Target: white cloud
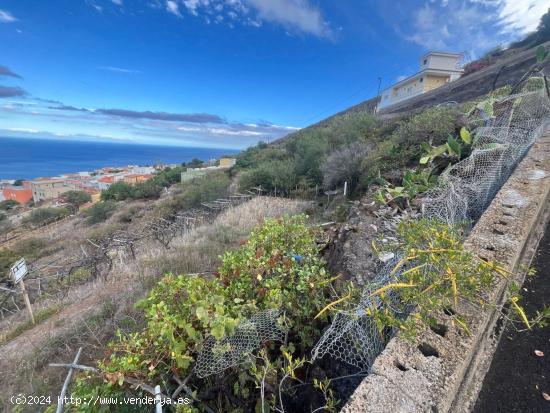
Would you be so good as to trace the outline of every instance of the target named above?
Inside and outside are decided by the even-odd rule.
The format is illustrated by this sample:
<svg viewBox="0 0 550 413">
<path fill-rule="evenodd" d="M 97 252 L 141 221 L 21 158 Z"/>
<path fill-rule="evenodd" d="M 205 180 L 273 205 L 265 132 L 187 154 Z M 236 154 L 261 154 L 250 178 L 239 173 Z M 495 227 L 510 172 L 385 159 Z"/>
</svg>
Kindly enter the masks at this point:
<svg viewBox="0 0 550 413">
<path fill-rule="evenodd" d="M 36 134 L 40 132 L 40 131 L 36 129 L 26 128 L 6 128 L 4 129 L 9 131 L 16 132 L 20 132 Z"/>
<path fill-rule="evenodd" d="M 116 73 L 131 74 L 137 74 L 141 73 L 141 71 L 133 69 L 129 69 L 111 66 L 102 66 L 98 69 L 114 72 Z"/>
<path fill-rule="evenodd" d="M 332 32 L 329 26 L 324 20 L 319 8 L 311 5 L 305 0 L 245 0 L 250 6 L 257 10 L 259 17 L 264 20 L 274 22 L 290 28 L 297 29 L 303 32 L 321 37 L 330 37 Z"/>
<path fill-rule="evenodd" d="M 17 20 L 10 12 L 3 10 L 0 9 L 0 23 L 9 23 L 17 21 Z"/>
<path fill-rule="evenodd" d="M 500 7 L 499 18 L 503 25 L 504 32 L 509 33 L 515 33 L 513 32 L 524 34 L 534 31 L 537 27 L 541 16 L 548 10 L 549 5 L 548 1 L 542 0 L 502 0 L 498 2 Z"/>
<path fill-rule="evenodd" d="M 172 0 L 167 0 L 166 3 L 166 10 L 170 13 L 175 15 L 179 17 L 182 17 L 181 12 L 180 14 L 179 6 L 176 1 Z"/>
<path fill-rule="evenodd" d="M 261 132 L 252 131 L 246 130 L 235 130 L 220 128 L 208 128 L 207 131 L 213 134 L 218 135 L 240 136 L 261 136 L 264 134 Z"/>
<path fill-rule="evenodd" d="M 401 11 L 407 16 L 398 22 L 394 22 L 397 31 L 406 39 L 421 46 L 426 49 L 432 49 L 460 51 L 470 51 L 474 56 L 493 47 L 513 41 L 536 29 L 540 18 L 548 10 L 548 0 L 429 0 L 419 9 L 412 12 L 412 24 L 409 30 L 403 29 L 410 15 L 410 11 Z"/>
<path fill-rule="evenodd" d="M 113 3 L 119 6 L 122 6 L 123 5 L 123 1 L 121 0 L 111 0 L 112 2 Z"/>
<path fill-rule="evenodd" d="M 204 4 L 208 5 L 208 1 L 204 2 L 200 0 L 183 0 L 184 6 L 188 9 L 190 13 L 196 16 L 198 13 L 197 14 L 197 9 L 200 5 L 204 3 Z"/>
<path fill-rule="evenodd" d="M 291 31 L 296 31 L 320 37 L 331 37 L 333 33 L 329 24 L 325 21 L 319 8 L 311 4 L 309 0 L 168 0 L 165 7 L 170 13 L 181 16 L 180 5 L 191 15 L 200 16 L 208 23 L 225 21 L 231 26 L 233 21 L 240 20 L 242 24 L 255 27 L 261 27 L 263 22 L 268 22 L 280 25 Z"/>
<path fill-rule="evenodd" d="M 447 25 L 441 24 L 444 20 L 436 13 L 436 9 L 432 6 L 426 4 L 415 14 L 413 22 L 414 33 L 410 35 L 406 36 L 407 40 L 420 45 L 428 49 L 446 49 L 447 45 L 445 41 L 450 35 Z M 458 21 L 461 19 L 457 18 L 455 19 Z"/>
</svg>

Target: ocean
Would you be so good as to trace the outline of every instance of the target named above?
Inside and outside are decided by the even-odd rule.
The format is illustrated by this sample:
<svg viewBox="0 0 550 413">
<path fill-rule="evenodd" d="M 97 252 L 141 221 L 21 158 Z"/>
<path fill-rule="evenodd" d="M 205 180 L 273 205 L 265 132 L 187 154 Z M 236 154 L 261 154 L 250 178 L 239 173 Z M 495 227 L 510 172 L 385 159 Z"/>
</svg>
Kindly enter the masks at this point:
<svg viewBox="0 0 550 413">
<path fill-rule="evenodd" d="M 127 144 L 83 141 L 69 141 L 45 139 L 11 138 L 0 137 L 0 179 L 31 179 L 39 177 L 51 176 L 82 171 L 90 171 L 103 167 L 111 166 L 140 165 L 152 165 L 158 163 L 165 163 L 169 164 L 187 162 L 194 158 L 207 160 L 237 153 L 237 150 L 202 148 L 158 146 L 137 144 Z"/>
</svg>

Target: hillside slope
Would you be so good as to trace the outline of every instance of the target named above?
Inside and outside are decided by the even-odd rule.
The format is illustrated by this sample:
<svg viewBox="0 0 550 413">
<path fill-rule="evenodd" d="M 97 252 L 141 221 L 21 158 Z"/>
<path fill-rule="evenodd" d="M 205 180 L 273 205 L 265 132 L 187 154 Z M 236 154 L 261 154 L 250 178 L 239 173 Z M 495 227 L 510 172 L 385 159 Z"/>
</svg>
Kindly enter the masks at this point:
<svg viewBox="0 0 550 413">
<path fill-rule="evenodd" d="M 439 88 L 386 108 L 378 113 L 382 115 L 393 116 L 405 112 L 414 111 L 451 101 L 459 103 L 470 101 L 506 85 L 513 85 L 520 81 L 522 77 L 536 62 L 536 46 L 512 55 L 506 55 L 502 58 L 497 60 L 494 64 Z M 328 117 L 303 129 L 322 128 L 329 124 L 334 118 L 361 113 L 374 113 L 379 97 L 373 97 Z M 280 144 L 293 136 L 296 131 L 273 142 L 273 144 Z M 550 64 L 547 60 L 545 67 L 547 73 L 550 68 Z M 547 48 L 550 46 L 550 40 L 541 45 Z"/>
</svg>

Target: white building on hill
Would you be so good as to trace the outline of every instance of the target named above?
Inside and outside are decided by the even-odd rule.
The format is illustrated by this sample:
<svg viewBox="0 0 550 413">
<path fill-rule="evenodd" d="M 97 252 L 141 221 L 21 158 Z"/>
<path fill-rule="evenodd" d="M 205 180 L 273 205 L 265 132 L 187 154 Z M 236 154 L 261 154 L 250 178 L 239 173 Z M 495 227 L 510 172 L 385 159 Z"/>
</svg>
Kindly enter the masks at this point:
<svg viewBox="0 0 550 413">
<path fill-rule="evenodd" d="M 390 87 L 385 89 L 381 93 L 381 99 L 377 109 L 382 109 L 439 87 L 455 80 L 459 78 L 463 71 L 460 67 L 460 63 L 462 55 L 457 53 L 439 52 L 429 52 L 420 58 L 420 71 L 417 73 L 398 82 Z"/>
</svg>

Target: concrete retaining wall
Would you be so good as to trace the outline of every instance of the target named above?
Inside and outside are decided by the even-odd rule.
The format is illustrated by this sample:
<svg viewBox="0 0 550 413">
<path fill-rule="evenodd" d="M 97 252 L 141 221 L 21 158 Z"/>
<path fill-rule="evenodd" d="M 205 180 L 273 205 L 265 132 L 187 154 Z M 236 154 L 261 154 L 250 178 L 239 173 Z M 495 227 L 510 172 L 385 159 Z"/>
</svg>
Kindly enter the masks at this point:
<svg viewBox="0 0 550 413">
<path fill-rule="evenodd" d="M 449 315 L 440 313 L 437 317 L 440 327 L 433 330 L 424 327 L 414 342 L 397 336 L 391 340 L 386 348 L 374 362 L 371 373 L 360 385 L 341 412 L 372 412 L 376 413 L 395 412 L 467 412 L 473 407 L 502 330 L 499 320 L 501 306 L 506 302 L 507 280 L 500 280 L 490 292 L 490 302 L 500 303 L 498 309 L 477 307 L 461 302 L 457 308 L 449 309 L 465 317 L 471 330 L 470 336 L 451 324 Z M 535 144 L 497 195 L 465 241 L 465 246 L 483 258 L 498 261 L 510 270 L 516 272 L 525 264 L 529 264 L 548 221 L 549 214 L 550 174 L 550 132 L 546 132 Z"/>
</svg>

